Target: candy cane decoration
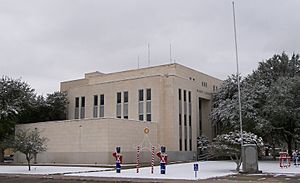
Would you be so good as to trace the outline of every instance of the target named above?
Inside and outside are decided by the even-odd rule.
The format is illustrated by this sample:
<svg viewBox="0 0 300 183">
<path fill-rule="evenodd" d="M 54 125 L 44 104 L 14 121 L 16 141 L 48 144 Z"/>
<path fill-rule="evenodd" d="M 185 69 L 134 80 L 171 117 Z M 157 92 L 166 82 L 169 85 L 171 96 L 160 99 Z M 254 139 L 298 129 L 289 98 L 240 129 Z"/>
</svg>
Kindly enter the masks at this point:
<svg viewBox="0 0 300 183">
<path fill-rule="evenodd" d="M 153 175 L 154 169 L 154 146 L 152 146 L 152 153 L 151 166 L 151 172 Z"/>
<path fill-rule="evenodd" d="M 137 164 L 137 173 L 139 173 L 140 159 L 139 158 L 140 152 L 140 148 L 141 147 L 137 146 L 137 158 L 136 156 Z"/>
</svg>

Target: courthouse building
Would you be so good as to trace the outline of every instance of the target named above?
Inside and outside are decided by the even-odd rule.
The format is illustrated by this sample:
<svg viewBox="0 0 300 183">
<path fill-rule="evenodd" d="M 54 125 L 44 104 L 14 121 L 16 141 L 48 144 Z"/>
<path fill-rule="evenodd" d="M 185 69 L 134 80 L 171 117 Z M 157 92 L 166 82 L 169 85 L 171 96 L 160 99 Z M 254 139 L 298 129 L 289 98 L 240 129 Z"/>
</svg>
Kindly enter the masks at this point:
<svg viewBox="0 0 300 183">
<path fill-rule="evenodd" d="M 119 72 L 106 74 L 99 72 L 87 73 L 83 79 L 61 82 L 61 91 L 66 91 L 69 102 L 67 109 L 67 120 L 26 124 L 17 126 L 17 128 L 37 128 L 41 134 L 49 139 L 47 143 L 48 150 L 37 157 L 37 162 L 54 163 L 94 163 L 101 164 L 114 162 L 112 154 L 116 146 L 120 146 L 124 161 L 128 163 L 136 162 L 136 150 L 138 145 L 142 148 L 141 160 L 145 162 L 151 160 L 148 150 L 153 145 L 158 152 L 160 146 L 166 146 L 168 157 L 171 161 L 195 159 L 197 152 L 197 137 L 202 134 L 211 138 L 215 135 L 214 128 L 209 117 L 211 106 L 212 93 L 216 92 L 222 81 L 213 77 L 179 64 L 168 64 L 164 65 Z M 20 162 L 25 162 L 22 154 L 16 154 L 15 161 Z M 145 128 L 149 128 L 149 134 L 144 133 Z"/>
</svg>

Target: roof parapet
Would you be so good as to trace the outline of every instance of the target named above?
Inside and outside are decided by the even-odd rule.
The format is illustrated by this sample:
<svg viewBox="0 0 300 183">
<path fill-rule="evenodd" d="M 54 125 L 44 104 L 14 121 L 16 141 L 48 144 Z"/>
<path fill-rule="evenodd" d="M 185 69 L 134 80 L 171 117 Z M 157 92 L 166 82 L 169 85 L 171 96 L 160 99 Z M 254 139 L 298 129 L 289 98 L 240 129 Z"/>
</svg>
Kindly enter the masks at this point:
<svg viewBox="0 0 300 183">
<path fill-rule="evenodd" d="M 98 71 L 94 71 L 96 72 L 85 73 L 85 78 L 88 79 L 92 77 L 97 76 L 105 75 L 105 74 Z"/>
</svg>

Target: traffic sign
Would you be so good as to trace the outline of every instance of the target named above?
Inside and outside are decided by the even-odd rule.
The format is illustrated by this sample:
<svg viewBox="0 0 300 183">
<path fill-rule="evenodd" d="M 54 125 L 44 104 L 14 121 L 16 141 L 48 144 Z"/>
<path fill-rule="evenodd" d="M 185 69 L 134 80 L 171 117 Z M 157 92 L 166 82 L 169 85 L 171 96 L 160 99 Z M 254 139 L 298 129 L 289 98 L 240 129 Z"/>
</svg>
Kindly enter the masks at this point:
<svg viewBox="0 0 300 183">
<path fill-rule="evenodd" d="M 198 171 L 199 167 L 197 163 L 195 163 L 194 166 L 194 171 Z"/>
<path fill-rule="evenodd" d="M 196 163 L 195 162 L 194 167 L 195 177 L 197 177 L 197 173 L 199 169 L 199 165 Z"/>
</svg>

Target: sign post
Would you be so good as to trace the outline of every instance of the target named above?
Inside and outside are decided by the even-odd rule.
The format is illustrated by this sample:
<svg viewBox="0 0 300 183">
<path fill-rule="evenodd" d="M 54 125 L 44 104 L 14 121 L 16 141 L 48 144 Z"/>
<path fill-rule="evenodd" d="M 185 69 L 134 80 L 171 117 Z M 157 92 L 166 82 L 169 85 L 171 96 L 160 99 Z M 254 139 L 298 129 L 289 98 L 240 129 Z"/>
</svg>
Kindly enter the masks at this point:
<svg viewBox="0 0 300 183">
<path fill-rule="evenodd" d="M 195 178 L 197 178 L 197 174 L 199 169 L 199 166 L 196 162 L 194 165 Z"/>
</svg>

